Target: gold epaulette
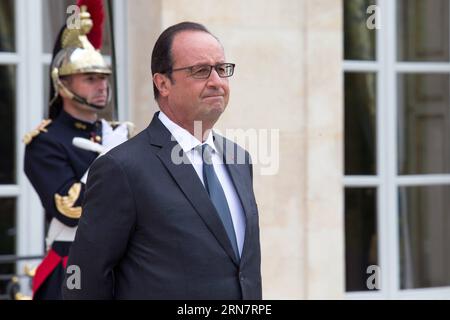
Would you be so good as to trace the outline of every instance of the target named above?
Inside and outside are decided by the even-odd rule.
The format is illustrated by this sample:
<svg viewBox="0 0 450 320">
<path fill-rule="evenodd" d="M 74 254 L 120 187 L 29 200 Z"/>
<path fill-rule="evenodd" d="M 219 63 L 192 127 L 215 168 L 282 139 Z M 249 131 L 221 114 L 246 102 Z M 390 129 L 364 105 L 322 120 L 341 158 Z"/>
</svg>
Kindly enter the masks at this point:
<svg viewBox="0 0 450 320">
<path fill-rule="evenodd" d="M 51 124 L 52 120 L 50 119 L 44 119 L 37 128 L 33 130 L 26 134 L 25 135 L 22 140 L 27 146 L 36 136 L 38 136 L 41 132 L 45 132 L 49 131 L 45 128 L 47 127 Z"/>
</svg>

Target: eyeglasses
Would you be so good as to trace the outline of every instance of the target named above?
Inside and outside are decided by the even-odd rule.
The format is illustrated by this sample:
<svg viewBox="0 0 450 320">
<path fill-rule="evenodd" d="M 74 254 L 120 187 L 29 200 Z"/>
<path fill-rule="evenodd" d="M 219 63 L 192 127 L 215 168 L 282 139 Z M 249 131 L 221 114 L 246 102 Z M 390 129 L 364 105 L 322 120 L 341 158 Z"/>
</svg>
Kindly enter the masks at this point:
<svg viewBox="0 0 450 320">
<path fill-rule="evenodd" d="M 221 63 L 214 65 L 199 65 L 173 69 L 170 71 L 172 72 L 184 70 L 190 70 L 190 76 L 196 79 L 205 79 L 209 78 L 213 68 L 215 69 L 220 78 L 224 78 L 229 77 L 233 75 L 234 71 L 235 64 L 231 63 Z"/>
</svg>

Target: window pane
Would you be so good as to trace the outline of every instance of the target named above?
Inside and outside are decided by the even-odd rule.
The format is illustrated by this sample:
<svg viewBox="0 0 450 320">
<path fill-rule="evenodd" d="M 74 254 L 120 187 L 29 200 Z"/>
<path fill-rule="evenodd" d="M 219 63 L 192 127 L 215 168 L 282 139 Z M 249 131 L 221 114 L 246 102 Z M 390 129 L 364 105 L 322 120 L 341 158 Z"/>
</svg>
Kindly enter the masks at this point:
<svg viewBox="0 0 450 320">
<path fill-rule="evenodd" d="M 398 76 L 398 162 L 399 174 L 427 174 L 450 173 L 450 139 L 449 78 L 449 74 L 404 74 Z"/>
<path fill-rule="evenodd" d="M 13 0 L 0 0 L 0 52 L 11 52 L 15 51 L 15 8 Z"/>
<path fill-rule="evenodd" d="M 362 291 L 369 290 L 367 286 L 367 281 L 369 277 L 374 272 L 367 273 L 367 268 L 372 265 L 378 265 L 377 222 L 376 214 L 377 210 L 376 199 L 376 188 L 349 188 L 345 190 L 345 244 L 346 278 L 346 291 Z"/>
<path fill-rule="evenodd" d="M 69 17 L 72 13 L 68 14 L 66 13 L 68 7 L 76 2 L 72 0 L 42 0 L 43 8 L 43 44 L 44 52 L 48 53 L 52 53 L 54 45 L 54 43 L 59 32 Z M 108 1 L 104 1 L 105 17 L 103 28 L 103 43 L 101 53 L 107 55 L 111 55 L 111 30 L 109 18 Z"/>
<path fill-rule="evenodd" d="M 0 184 L 14 184 L 16 180 L 15 153 L 16 155 L 15 144 L 16 137 L 15 132 L 15 115 L 16 103 L 15 99 L 16 89 L 16 67 L 11 65 L 0 65 L 0 156 Z"/>
<path fill-rule="evenodd" d="M 431 1 L 415 0 L 397 0 L 397 17 L 398 21 L 397 36 L 398 60 L 403 61 L 449 61 L 449 0 L 435 0 Z"/>
<path fill-rule="evenodd" d="M 345 158 L 345 175 L 371 175 L 376 174 L 376 75 L 373 73 L 345 73 L 345 80 Z"/>
<path fill-rule="evenodd" d="M 376 4 L 376 0 L 344 0 L 344 59 L 349 60 L 376 60 L 376 29 L 369 29 L 367 25 L 367 21 L 371 14 L 367 14 L 368 7 Z"/>
<path fill-rule="evenodd" d="M 48 117 L 49 103 L 50 99 L 49 94 L 50 96 L 50 85 L 52 85 L 52 83 L 50 77 L 49 69 L 50 69 L 49 65 L 45 64 L 43 67 L 43 86 L 44 108 L 44 113 L 43 117 L 46 118 Z"/>
<path fill-rule="evenodd" d="M 399 193 L 400 263 L 401 289 L 446 286 L 450 285 L 450 202 L 450 186 L 426 186 L 422 187 L 401 187 Z"/>
<path fill-rule="evenodd" d="M 14 255 L 16 252 L 16 204 L 15 199 L 11 198 L 0 198 L 0 256 L 5 255 Z M 4 276 L 0 278 L 0 295 L 6 294 L 6 287 L 9 280 L 7 275 L 11 275 L 15 273 L 15 263 L 14 262 L 10 263 L 0 263 L 0 276 Z"/>
<path fill-rule="evenodd" d="M 113 26 L 111 24 L 111 16 L 113 12 L 109 10 L 112 9 L 112 4 L 111 0 L 106 0 L 108 1 L 104 1 L 105 11 L 105 17 L 103 29 L 102 48 L 101 50 L 102 54 L 107 55 L 112 55 L 113 50 L 112 49 L 112 34 L 113 34 L 112 30 Z"/>
<path fill-rule="evenodd" d="M 72 5 L 77 2 L 70 0 L 42 0 L 42 4 L 43 8 L 42 12 L 43 16 L 43 44 L 44 52 L 48 53 L 52 53 L 55 40 L 59 32 L 63 25 L 65 25 L 66 21 L 69 16 L 66 12 L 68 6 Z"/>
</svg>

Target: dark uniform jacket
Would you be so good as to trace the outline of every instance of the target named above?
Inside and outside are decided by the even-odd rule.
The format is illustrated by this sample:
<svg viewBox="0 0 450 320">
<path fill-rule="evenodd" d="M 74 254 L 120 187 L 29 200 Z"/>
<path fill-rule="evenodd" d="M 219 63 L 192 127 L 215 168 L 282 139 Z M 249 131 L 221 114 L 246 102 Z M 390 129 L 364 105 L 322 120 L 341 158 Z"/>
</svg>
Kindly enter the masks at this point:
<svg viewBox="0 0 450 320">
<path fill-rule="evenodd" d="M 74 118 L 62 110 L 60 114 L 54 121 L 48 120 L 43 122 L 41 126 L 30 135 L 26 136 L 26 145 L 24 164 L 25 173 L 39 196 L 46 213 L 48 223 L 54 217 L 66 225 L 72 227 L 77 225 L 81 212 L 81 204 L 83 199 L 85 186 L 79 181 L 98 155 L 96 152 L 84 150 L 74 146 L 72 142 L 74 137 L 80 137 L 101 143 L 102 133 L 102 123 L 98 121 L 94 123 L 85 122 Z"/>
</svg>

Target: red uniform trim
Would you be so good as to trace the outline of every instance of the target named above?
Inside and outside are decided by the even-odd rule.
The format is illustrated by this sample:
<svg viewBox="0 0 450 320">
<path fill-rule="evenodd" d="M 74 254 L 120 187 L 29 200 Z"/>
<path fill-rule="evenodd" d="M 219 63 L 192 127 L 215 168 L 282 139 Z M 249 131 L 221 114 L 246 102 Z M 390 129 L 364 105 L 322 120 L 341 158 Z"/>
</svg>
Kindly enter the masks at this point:
<svg viewBox="0 0 450 320">
<path fill-rule="evenodd" d="M 33 296 L 48 277 L 58 265 L 58 264 L 62 262 L 65 269 L 67 262 L 67 257 L 62 257 L 57 254 L 52 248 L 46 256 L 39 266 L 37 267 L 35 275 L 33 279 Z"/>
<path fill-rule="evenodd" d="M 68 256 L 64 257 L 63 258 L 63 266 L 65 270 L 67 268 Z"/>
</svg>

